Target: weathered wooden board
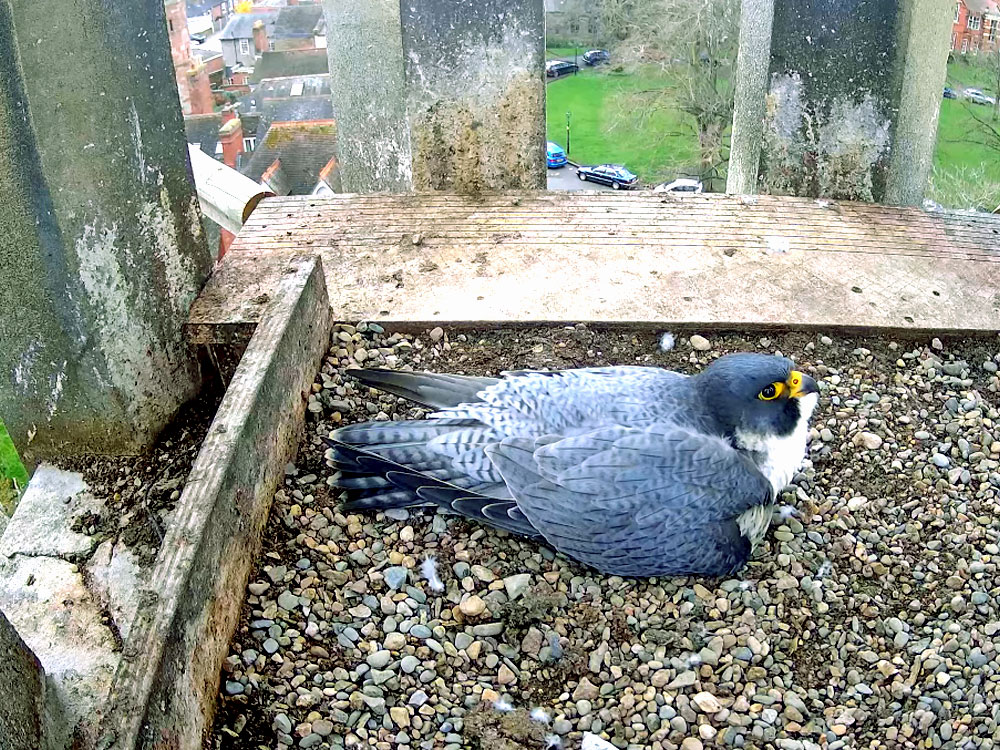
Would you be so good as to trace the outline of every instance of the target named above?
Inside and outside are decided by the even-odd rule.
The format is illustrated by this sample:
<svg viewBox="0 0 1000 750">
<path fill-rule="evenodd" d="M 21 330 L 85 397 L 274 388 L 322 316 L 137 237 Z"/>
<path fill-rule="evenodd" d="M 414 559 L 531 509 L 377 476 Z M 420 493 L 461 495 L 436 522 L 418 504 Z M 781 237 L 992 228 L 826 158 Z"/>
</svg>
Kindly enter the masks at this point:
<svg viewBox="0 0 1000 750">
<path fill-rule="evenodd" d="M 919 330 L 994 330 L 1000 303 L 1000 217 L 776 196 L 677 195 L 544 192 L 473 197 L 444 194 L 266 198 L 252 215 L 192 311 L 190 331 L 195 341 L 219 340 L 225 329 L 251 325 L 260 315 L 254 299 L 269 292 L 287 254 L 309 251 L 321 254 L 335 318 L 399 322 L 570 321 L 693 323 L 709 326 L 777 324 L 839 328 L 876 327 Z"/>
<path fill-rule="evenodd" d="M 104 750 L 132 750 L 136 748 L 200 748 L 214 711 L 221 667 L 243 603 L 246 580 L 260 549 L 260 536 L 276 489 L 297 446 L 304 417 L 305 399 L 330 340 L 329 304 L 318 257 L 286 257 L 275 289 L 238 367 L 192 469 L 154 568 L 150 590 L 143 593 L 147 602 L 133 623 L 112 689 L 109 712 L 101 728 Z"/>
</svg>

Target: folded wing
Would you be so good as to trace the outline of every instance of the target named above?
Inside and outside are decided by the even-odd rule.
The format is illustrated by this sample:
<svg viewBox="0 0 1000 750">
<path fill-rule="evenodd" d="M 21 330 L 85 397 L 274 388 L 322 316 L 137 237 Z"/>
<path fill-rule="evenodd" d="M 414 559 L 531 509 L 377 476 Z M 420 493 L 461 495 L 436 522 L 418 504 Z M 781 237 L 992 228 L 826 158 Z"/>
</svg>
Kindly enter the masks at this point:
<svg viewBox="0 0 1000 750">
<path fill-rule="evenodd" d="M 772 487 L 750 460 L 719 439 L 669 425 L 658 424 L 642 428 L 615 426 L 572 437 L 506 438 L 485 448 L 527 520 L 555 548 L 606 573 L 631 576 L 703 574 L 716 576 L 727 575 L 744 565 L 750 554 L 750 542 L 741 534 L 736 520 L 744 511 L 772 501 Z"/>
</svg>

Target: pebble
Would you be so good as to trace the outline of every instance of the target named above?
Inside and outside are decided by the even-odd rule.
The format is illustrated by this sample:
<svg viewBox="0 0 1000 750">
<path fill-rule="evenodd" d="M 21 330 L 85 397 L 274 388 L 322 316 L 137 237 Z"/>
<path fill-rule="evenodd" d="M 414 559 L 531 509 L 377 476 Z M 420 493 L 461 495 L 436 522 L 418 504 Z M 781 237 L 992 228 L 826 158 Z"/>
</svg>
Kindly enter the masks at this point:
<svg viewBox="0 0 1000 750">
<path fill-rule="evenodd" d="M 299 598 L 286 589 L 278 596 L 277 603 L 280 608 L 290 611 L 298 607 L 299 603 Z"/>
<path fill-rule="evenodd" d="M 382 649 L 370 654 L 366 659 L 367 664 L 375 669 L 382 669 L 386 667 L 392 658 L 390 651 Z"/>
<path fill-rule="evenodd" d="M 406 568 L 399 566 L 395 566 L 387 569 L 383 572 L 383 577 L 388 587 L 392 590 L 397 590 L 403 587 L 407 580 L 408 572 Z"/>
<path fill-rule="evenodd" d="M 238 695 L 242 695 L 245 691 L 245 687 L 240 681 L 225 681 L 224 689 L 226 694 L 231 696 Z"/>
<path fill-rule="evenodd" d="M 509 600 L 514 601 L 528 589 L 531 581 L 531 575 L 527 573 L 522 573 L 505 577 L 503 581 L 505 591 Z"/>
<path fill-rule="evenodd" d="M 472 595 L 462 600 L 459 606 L 460 611 L 465 615 L 471 617 L 476 617 L 483 614 L 486 610 L 486 604 L 484 600 L 477 595 Z"/>
<path fill-rule="evenodd" d="M 407 674 L 411 674 L 417 670 L 420 665 L 420 661 L 415 655 L 410 654 L 403 657 L 400 662 L 400 669 Z"/>
<path fill-rule="evenodd" d="M 711 350 L 711 344 L 709 340 L 700 335 L 696 334 L 690 337 L 689 341 L 692 348 L 696 351 L 704 352 Z"/>
</svg>

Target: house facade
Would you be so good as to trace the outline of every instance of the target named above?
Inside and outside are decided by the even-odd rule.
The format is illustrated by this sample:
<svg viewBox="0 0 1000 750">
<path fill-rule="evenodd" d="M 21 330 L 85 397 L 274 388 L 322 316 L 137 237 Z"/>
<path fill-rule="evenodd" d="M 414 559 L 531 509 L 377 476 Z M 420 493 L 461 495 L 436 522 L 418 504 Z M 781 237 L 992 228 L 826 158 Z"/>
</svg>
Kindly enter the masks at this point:
<svg viewBox="0 0 1000 750">
<path fill-rule="evenodd" d="M 951 47 L 952 53 L 964 55 L 970 54 L 977 55 L 981 52 L 990 53 L 996 51 L 1000 42 L 1000 5 L 994 0 L 960 0 L 955 3 Z"/>
<path fill-rule="evenodd" d="M 262 13 L 236 13 L 229 20 L 220 38 L 225 66 L 229 69 L 238 68 L 253 69 L 257 56 L 271 49 L 270 37 L 272 36 L 277 15 L 276 11 Z"/>
</svg>

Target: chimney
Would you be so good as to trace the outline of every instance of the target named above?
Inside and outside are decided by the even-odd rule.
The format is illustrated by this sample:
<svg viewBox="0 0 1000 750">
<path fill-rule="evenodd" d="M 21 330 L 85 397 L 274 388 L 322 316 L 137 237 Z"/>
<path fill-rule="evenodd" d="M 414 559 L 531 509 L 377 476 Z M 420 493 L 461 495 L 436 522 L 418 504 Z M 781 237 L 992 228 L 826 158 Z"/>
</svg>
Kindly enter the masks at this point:
<svg viewBox="0 0 1000 750">
<path fill-rule="evenodd" d="M 225 124 L 237 117 L 238 103 L 231 103 L 223 107 L 221 111 L 221 124 Z"/>
<path fill-rule="evenodd" d="M 195 115 L 212 113 L 214 108 L 213 97 L 207 69 L 205 65 L 196 61 L 187 73 L 189 80 L 191 114 Z"/>
<path fill-rule="evenodd" d="M 253 34 L 255 50 L 259 54 L 263 53 L 269 50 L 269 45 L 266 27 L 262 20 L 257 20 L 253 25 Z"/>
<path fill-rule="evenodd" d="M 219 132 L 219 139 L 222 145 L 223 153 L 223 162 L 232 168 L 238 169 L 238 156 L 243 153 L 243 138 L 241 121 L 238 117 L 234 117 L 221 126 Z"/>
</svg>

